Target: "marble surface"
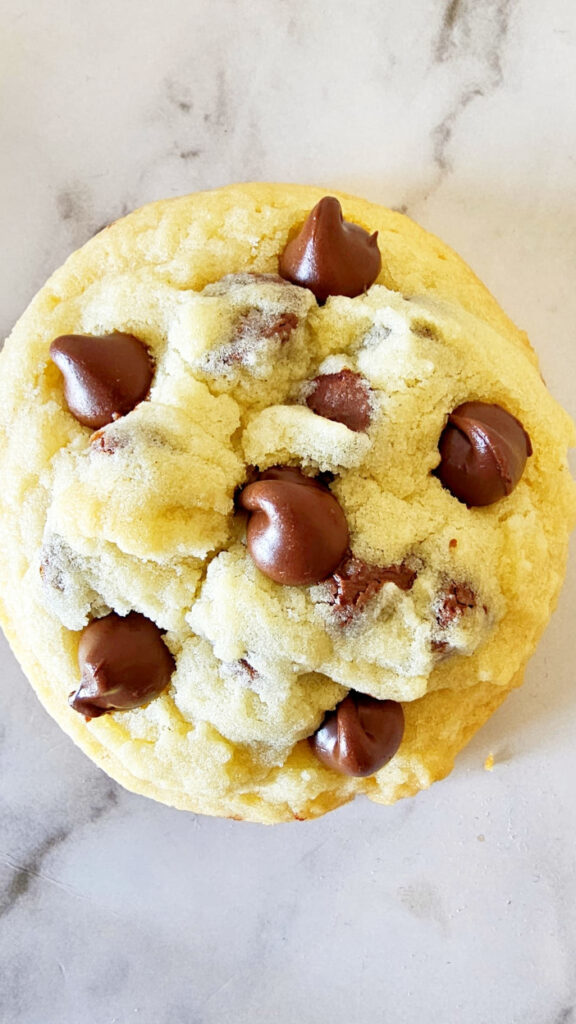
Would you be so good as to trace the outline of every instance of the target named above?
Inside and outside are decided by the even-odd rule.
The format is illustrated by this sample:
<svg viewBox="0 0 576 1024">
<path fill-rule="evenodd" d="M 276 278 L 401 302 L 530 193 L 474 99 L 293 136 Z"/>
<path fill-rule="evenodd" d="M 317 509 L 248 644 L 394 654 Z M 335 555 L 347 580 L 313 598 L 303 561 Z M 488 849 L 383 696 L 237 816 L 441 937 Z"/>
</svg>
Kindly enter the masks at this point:
<svg viewBox="0 0 576 1024">
<path fill-rule="evenodd" d="M 574 611 L 576 568 L 573 558 L 560 606 L 528 671 L 527 681 L 464 751 L 451 778 L 416 798 L 389 809 L 358 801 L 315 823 L 265 827 L 199 818 L 127 794 L 91 765 L 42 711 L 4 642 L 1 647 L 0 782 L 0 1021 L 4 1024 L 213 1024 L 374 1021 L 380 1024 L 569 1024 L 576 1020 L 576 940 Z M 5 334 L 50 271 L 99 227 L 144 201 L 236 180 L 306 181 L 346 189 L 406 210 L 460 251 L 534 340 L 550 390 L 576 415 L 576 317 L 575 90 L 576 9 L 570 0 L 288 0 L 102 0 L 97 4 L 3 1 L 0 17 L 0 212 L 1 216 L 0 333 Z M 491 774 L 482 767 L 490 751 L 496 760 Z"/>
</svg>

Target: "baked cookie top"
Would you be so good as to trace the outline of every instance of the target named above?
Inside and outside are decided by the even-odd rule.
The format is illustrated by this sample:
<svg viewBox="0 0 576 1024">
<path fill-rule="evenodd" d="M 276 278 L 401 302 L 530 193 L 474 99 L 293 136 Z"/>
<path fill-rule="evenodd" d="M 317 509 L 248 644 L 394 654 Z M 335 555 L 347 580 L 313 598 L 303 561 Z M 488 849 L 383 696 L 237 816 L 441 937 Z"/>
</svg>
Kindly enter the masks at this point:
<svg viewBox="0 0 576 1024">
<path fill-rule="evenodd" d="M 89 754 L 129 787 L 190 809 L 267 821 L 316 816 L 361 792 L 385 802 L 417 790 L 450 769 L 454 754 L 520 676 L 556 601 L 576 502 L 565 455 L 574 438 L 571 421 L 546 390 L 527 341 L 457 255 L 400 214 L 337 193 L 347 223 L 363 229 L 353 246 L 377 231 L 382 270 L 366 255 L 368 279 L 337 296 L 296 272 L 303 258 L 302 226 L 324 193 L 308 187 L 243 185 L 149 205 L 102 231 L 52 276 L 16 327 L 2 354 L 0 409 L 2 619 L 15 649 L 46 707 Z M 153 623 L 161 649 L 136 638 L 146 665 L 159 654 L 159 683 L 142 705 L 84 716 L 67 704 L 78 683 L 89 625 L 113 615 L 123 624 Z M 366 777 L 341 773 L 309 741 L 349 694 L 403 705 L 407 731 L 393 759 Z M 125 402 L 105 408 L 106 345 L 125 353 Z M 304 570 L 294 552 L 293 534 L 306 521 Z M 86 337 L 81 362 L 68 339 Z M 465 467 L 453 451 L 466 444 Z"/>
</svg>

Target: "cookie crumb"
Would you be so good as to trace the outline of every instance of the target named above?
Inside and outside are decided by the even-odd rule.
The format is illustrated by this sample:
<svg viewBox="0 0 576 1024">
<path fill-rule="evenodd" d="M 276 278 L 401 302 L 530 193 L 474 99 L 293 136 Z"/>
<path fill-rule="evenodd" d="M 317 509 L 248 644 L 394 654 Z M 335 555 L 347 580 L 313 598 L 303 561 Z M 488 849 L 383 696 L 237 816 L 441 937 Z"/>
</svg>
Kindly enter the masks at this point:
<svg viewBox="0 0 576 1024">
<path fill-rule="evenodd" d="M 487 771 L 492 772 L 494 767 L 494 757 L 493 753 L 489 753 L 485 760 L 484 765 L 484 769 Z"/>
</svg>

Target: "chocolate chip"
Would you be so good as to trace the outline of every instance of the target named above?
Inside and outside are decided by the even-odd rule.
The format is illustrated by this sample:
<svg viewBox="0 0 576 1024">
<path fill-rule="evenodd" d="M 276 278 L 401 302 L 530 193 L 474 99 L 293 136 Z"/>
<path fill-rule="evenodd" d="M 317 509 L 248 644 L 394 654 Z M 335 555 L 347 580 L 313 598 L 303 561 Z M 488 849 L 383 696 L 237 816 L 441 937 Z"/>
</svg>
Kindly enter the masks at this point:
<svg viewBox="0 0 576 1024">
<path fill-rule="evenodd" d="M 345 368 L 337 373 L 320 375 L 312 381 L 314 389 L 306 400 L 308 407 L 318 415 L 345 424 L 349 429 L 357 432 L 366 430 L 369 425 L 371 416 L 369 384 L 360 375 Z"/>
<path fill-rule="evenodd" d="M 331 295 L 341 295 L 353 297 L 361 294 L 373 284 L 381 270 L 381 256 L 377 243 L 377 232 L 371 235 L 358 225 L 344 221 L 340 203 L 336 198 L 326 196 L 312 210 L 298 234 L 286 247 L 280 258 L 279 265 L 280 275 L 293 283 L 310 289 L 321 304 Z"/>
<path fill-rule="evenodd" d="M 163 640 L 161 632 L 154 623 L 139 613 L 131 612 L 125 617 L 112 613 L 103 618 L 95 620 L 83 631 L 79 646 L 78 659 L 81 672 L 81 681 L 78 689 L 68 697 L 71 707 L 90 720 L 109 712 L 131 709 L 145 705 L 165 689 L 175 668 L 174 660 Z"/>
<path fill-rule="evenodd" d="M 435 613 L 437 623 L 443 630 L 467 611 L 476 607 L 476 594 L 467 583 L 460 583 L 452 581 L 445 590 L 441 592 L 439 602 Z"/>
<path fill-rule="evenodd" d="M 402 590 L 410 590 L 418 574 L 403 563 L 386 567 L 370 564 L 350 554 L 341 563 L 325 585 L 328 589 L 329 601 L 337 610 L 337 615 L 341 624 L 348 624 L 357 614 L 361 612 L 371 599 L 376 596 L 386 582 L 392 582 Z"/>
<path fill-rule="evenodd" d="M 441 436 L 439 446 L 441 461 L 435 472 L 442 483 L 456 498 L 469 506 L 485 506 L 497 501 L 511 493 L 521 478 L 527 458 L 533 453 L 530 438 L 520 422 L 500 406 L 475 401 L 461 404 L 450 414 L 448 423 Z"/>
<path fill-rule="evenodd" d="M 258 481 L 247 485 L 240 494 L 239 504 L 251 513 L 247 528 L 247 543 L 248 549 L 257 566 L 264 574 L 278 583 L 290 585 L 303 585 L 317 583 L 329 576 L 340 562 L 348 544 L 348 528 L 344 514 L 338 502 L 328 489 L 316 480 L 305 476 L 299 469 L 288 467 L 276 467 L 260 474 Z"/>
<path fill-rule="evenodd" d="M 73 335 L 64 335 L 55 339 L 50 346 L 50 357 L 63 374 L 65 399 L 71 413 L 81 424 L 94 428 L 102 427 L 130 411 L 148 395 L 153 375 L 153 364 L 149 351 L 142 341 L 130 334 L 115 332 L 105 336 Z"/>
<path fill-rule="evenodd" d="M 404 731 L 404 716 L 401 704 L 390 700 L 378 700 L 370 696 L 351 690 L 346 698 L 331 712 L 327 714 L 320 728 L 309 740 L 315 754 L 326 766 L 342 774 L 360 777 L 372 775 L 390 761 L 400 746 Z"/>
</svg>

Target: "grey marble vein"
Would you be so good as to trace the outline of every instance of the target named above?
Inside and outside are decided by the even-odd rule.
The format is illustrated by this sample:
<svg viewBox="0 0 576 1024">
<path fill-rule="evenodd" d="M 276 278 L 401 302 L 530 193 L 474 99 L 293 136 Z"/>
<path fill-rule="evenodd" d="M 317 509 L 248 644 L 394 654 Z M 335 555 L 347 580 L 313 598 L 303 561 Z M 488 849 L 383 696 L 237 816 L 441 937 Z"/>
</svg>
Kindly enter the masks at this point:
<svg viewBox="0 0 576 1024">
<path fill-rule="evenodd" d="M 439 34 L 437 40 L 435 50 L 435 59 L 439 61 L 445 60 L 450 50 L 455 25 L 462 13 L 463 0 L 449 0 L 443 17 Z"/>
<path fill-rule="evenodd" d="M 159 146 L 154 158 L 138 171 L 139 189 L 146 179 L 157 174 L 165 167 L 171 167 L 171 177 L 176 180 L 183 175 L 181 189 L 173 188 L 173 192 L 190 191 L 197 187 L 208 187 L 215 184 L 213 164 L 215 150 L 222 152 L 223 168 L 233 160 L 232 152 L 228 152 L 226 137 L 235 134 L 237 95 L 232 71 L 218 62 L 194 89 L 187 80 L 190 73 L 187 62 L 182 66 L 177 66 L 157 86 L 157 101 L 150 116 L 153 123 L 162 127 L 163 145 Z M 204 180 L 207 165 L 213 180 Z M 238 179 L 238 173 L 232 170 L 229 177 L 233 180 Z"/>
<path fill-rule="evenodd" d="M 12 877 L 7 887 L 0 894 L 0 919 L 10 911 L 22 897 L 26 895 L 37 880 L 47 878 L 42 872 L 43 862 L 55 848 L 64 843 L 71 833 L 72 827 L 65 829 L 61 829 L 47 836 L 33 851 L 27 858 L 24 863 L 19 864 L 0 854 L 3 864 L 12 870 Z"/>
<path fill-rule="evenodd" d="M 126 214 L 131 208 L 131 204 L 125 201 L 118 201 L 110 212 L 109 218 L 103 221 L 99 202 L 91 189 L 85 182 L 71 182 L 60 187 L 55 196 L 54 203 L 58 223 L 64 230 L 67 240 L 67 247 L 71 250 L 81 246 L 91 237 L 120 217 Z"/>
<path fill-rule="evenodd" d="M 475 0 L 451 0 L 447 4 L 434 49 L 434 60 L 439 63 L 468 56 L 477 57 L 481 63 L 490 69 L 498 82 L 502 82 L 502 51 L 508 31 L 511 16 L 517 0 L 484 0 L 480 4 Z"/>
<path fill-rule="evenodd" d="M 117 220 L 125 216 L 130 212 L 132 207 L 126 202 L 121 202 L 118 207 L 117 211 L 112 215 L 110 219 L 102 222 L 92 231 L 92 237 L 111 225 Z"/>
<path fill-rule="evenodd" d="M 436 187 L 438 187 L 445 173 L 451 169 L 452 165 L 448 155 L 448 149 L 456 124 L 463 113 L 475 98 L 486 95 L 481 88 L 476 87 L 463 92 L 442 120 L 432 129 L 431 136 L 433 144 L 433 161 L 442 174 L 438 179 Z"/>
<path fill-rule="evenodd" d="M 190 114 L 194 107 L 191 88 L 186 84 L 176 80 L 171 77 L 167 77 L 164 81 L 167 99 L 169 103 L 176 107 L 177 110 L 184 114 Z"/>
<path fill-rule="evenodd" d="M 460 88 L 455 91 L 453 100 L 443 117 L 432 129 L 433 159 L 438 171 L 434 185 L 427 192 L 427 197 L 438 188 L 452 167 L 448 151 L 456 127 L 462 115 L 474 100 L 491 94 L 503 83 L 503 53 L 516 0 L 488 0 L 480 5 L 474 0 L 451 0 L 447 4 L 433 50 L 433 65 L 452 64 L 464 67 Z"/>
<path fill-rule="evenodd" d="M 195 148 L 185 149 L 179 150 L 178 155 L 181 159 L 185 161 L 194 160 L 201 156 L 202 152 L 201 148 L 197 147 Z"/>
<path fill-rule="evenodd" d="M 11 876 L 8 883 L 0 893 L 0 919 L 8 914 L 22 898 L 26 896 L 37 882 L 42 881 L 57 883 L 43 872 L 43 865 L 50 856 L 81 828 L 87 823 L 95 824 L 106 814 L 110 813 L 118 802 L 118 788 L 115 784 L 107 782 L 104 776 L 104 786 L 100 783 L 95 787 L 96 791 L 93 799 L 84 805 L 74 809 L 69 821 L 47 834 L 22 857 L 12 856 L 5 851 L 0 853 L 0 863 L 10 870 Z"/>
<path fill-rule="evenodd" d="M 204 119 L 205 123 L 210 124 L 213 129 L 227 132 L 230 127 L 230 119 L 232 111 L 232 96 L 230 86 L 226 69 L 223 67 L 215 72 L 215 93 L 212 108 L 204 113 Z"/>
<path fill-rule="evenodd" d="M 556 1017 L 555 1016 L 551 1024 L 571 1024 L 575 1018 L 576 1010 L 574 1004 L 563 1008 Z"/>
</svg>

